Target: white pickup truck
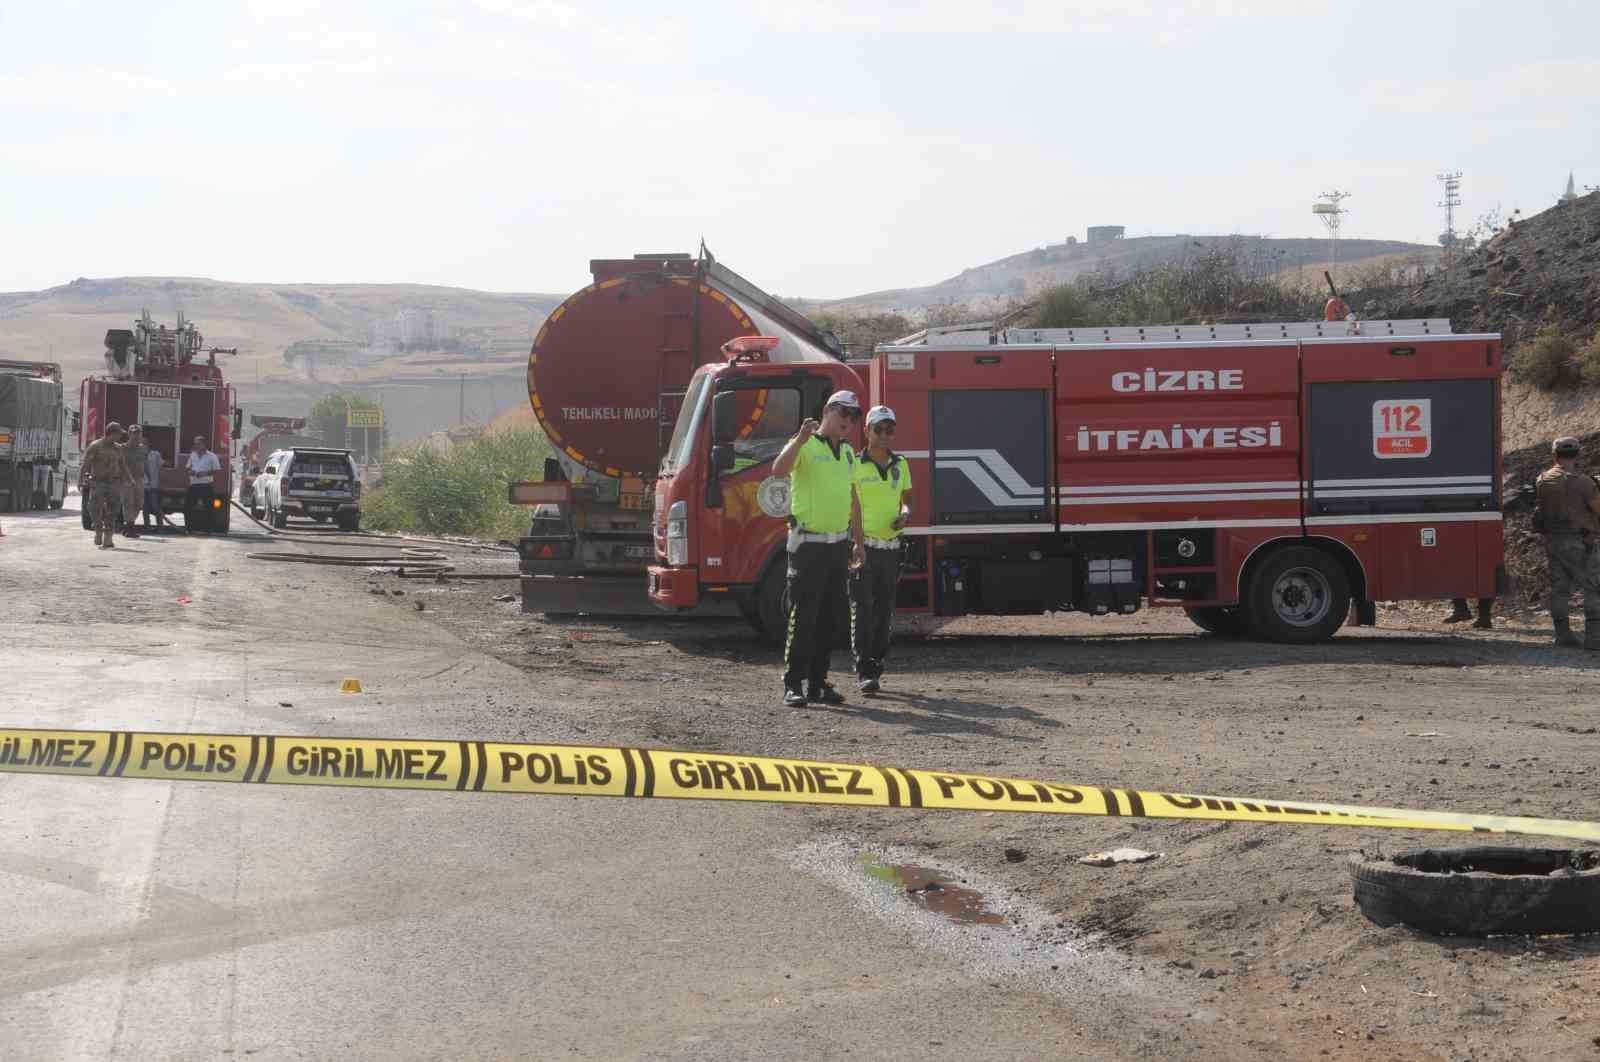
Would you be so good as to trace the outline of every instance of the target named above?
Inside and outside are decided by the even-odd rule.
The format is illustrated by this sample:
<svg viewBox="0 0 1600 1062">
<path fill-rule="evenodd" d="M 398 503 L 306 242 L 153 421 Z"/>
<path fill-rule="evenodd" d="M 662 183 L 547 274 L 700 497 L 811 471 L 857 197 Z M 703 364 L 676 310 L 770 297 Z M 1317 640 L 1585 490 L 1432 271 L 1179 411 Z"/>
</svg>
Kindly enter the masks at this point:
<svg viewBox="0 0 1600 1062">
<path fill-rule="evenodd" d="M 253 516 L 266 518 L 273 527 L 284 528 L 290 515 L 320 522 L 334 520 L 342 530 L 351 531 L 359 529 L 361 487 L 351 450 L 297 447 L 273 452 L 254 481 L 249 507 Z"/>
</svg>

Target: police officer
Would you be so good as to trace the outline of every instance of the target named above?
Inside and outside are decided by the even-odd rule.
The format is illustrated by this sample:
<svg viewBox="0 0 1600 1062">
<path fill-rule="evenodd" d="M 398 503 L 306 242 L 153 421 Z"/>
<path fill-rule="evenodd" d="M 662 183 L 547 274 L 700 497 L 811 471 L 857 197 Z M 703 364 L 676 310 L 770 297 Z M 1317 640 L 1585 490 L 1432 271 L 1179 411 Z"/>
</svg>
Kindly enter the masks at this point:
<svg viewBox="0 0 1600 1062">
<path fill-rule="evenodd" d="M 144 506 L 146 477 L 148 465 L 149 448 L 145 444 L 141 427 L 135 423 L 126 430 L 128 438 L 122 449 L 128 473 L 128 481 L 124 489 L 124 534 L 128 537 L 139 537 L 138 522 Z"/>
<path fill-rule="evenodd" d="M 861 510 L 853 479 L 856 455 L 844 438 L 861 416 L 860 402 L 852 391 L 837 391 L 826 402 L 822 420 L 807 419 L 773 462 L 773 475 L 789 475 L 791 504 L 787 577 L 787 632 L 785 644 L 784 705 L 801 708 L 811 701 L 835 706 L 845 699 L 826 679 L 831 649 L 840 631 L 835 631 L 835 617 L 843 614 L 849 572 L 863 563 Z"/>
<path fill-rule="evenodd" d="M 866 414 L 867 445 L 857 456 L 854 480 L 861 509 L 864 544 L 864 564 L 850 575 L 849 590 L 852 625 L 852 647 L 859 691 L 866 694 L 878 692 L 888 649 L 901 560 L 901 535 L 912 511 L 912 484 L 909 464 L 889 446 L 897 430 L 894 410 L 880 404 Z"/>
<path fill-rule="evenodd" d="M 1600 538 L 1600 490 L 1590 475 L 1577 473 L 1575 467 L 1580 448 L 1578 439 L 1564 436 L 1553 441 L 1554 465 L 1539 476 L 1536 485 L 1537 506 L 1535 527 L 1545 536 L 1551 587 L 1549 607 L 1554 626 L 1556 645 L 1600 650 L 1600 569 L 1595 550 Z M 1580 587 L 1583 591 L 1586 628 L 1583 643 L 1572 633 L 1569 623 L 1570 594 Z"/>
<path fill-rule="evenodd" d="M 88 483 L 90 490 L 84 504 L 91 504 L 95 531 L 95 545 L 105 549 L 113 548 L 114 521 L 127 479 L 127 466 L 119 440 L 122 435 L 121 425 L 115 421 L 106 425 L 104 436 L 89 444 L 80 457 L 80 493 Z"/>
</svg>

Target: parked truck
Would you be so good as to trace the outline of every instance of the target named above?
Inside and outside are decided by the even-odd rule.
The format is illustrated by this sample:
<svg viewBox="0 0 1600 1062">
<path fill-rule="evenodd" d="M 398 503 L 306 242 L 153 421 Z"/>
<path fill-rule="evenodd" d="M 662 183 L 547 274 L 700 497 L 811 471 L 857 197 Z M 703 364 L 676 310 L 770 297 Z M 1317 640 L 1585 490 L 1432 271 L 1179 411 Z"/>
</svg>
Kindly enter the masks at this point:
<svg viewBox="0 0 1600 1062">
<path fill-rule="evenodd" d="M 546 463 L 543 480 L 511 485 L 511 500 L 534 507 L 529 533 L 519 543 L 523 606 L 526 611 L 631 614 L 653 612 L 645 590 L 646 569 L 656 554 L 652 536 L 654 483 L 692 378 L 702 365 L 722 359 L 721 345 L 733 338 L 758 332 L 778 338 L 767 372 L 803 371 L 820 380 L 845 369 L 837 338 L 718 262 L 702 249 L 701 254 L 655 254 L 590 262 L 594 283 L 573 294 L 551 313 L 537 333 L 528 359 L 527 382 L 531 407 L 558 455 Z M 734 433 L 741 444 L 762 449 L 792 429 L 800 392 L 786 389 L 750 395 Z"/>
<path fill-rule="evenodd" d="M 186 521 L 220 533 L 229 531 L 232 490 L 232 441 L 240 431 L 242 412 L 235 404 L 234 389 L 226 383 L 216 355 L 237 350 L 205 346 L 202 334 L 179 314 L 175 329 L 154 323 L 146 310 L 130 329 L 109 329 L 105 336 L 107 373 L 88 376 L 80 383 L 81 446 L 101 436 L 107 423 L 140 424 L 146 444 L 162 454 L 160 474 L 154 486 L 163 512 L 183 513 Z M 186 512 L 188 481 L 186 466 L 194 437 L 206 437 L 208 449 L 220 456 L 221 470 L 214 479 L 211 512 Z M 90 527 L 89 508 L 85 506 L 83 527 Z"/>
<path fill-rule="evenodd" d="M 71 415 L 64 405 L 62 372 L 58 363 L 0 360 L 0 512 L 20 512 L 48 507 L 59 510 L 64 504 L 68 480 L 62 444 L 70 428 Z"/>
<path fill-rule="evenodd" d="M 1501 510 L 1500 336 L 1451 334 L 1448 320 L 1103 329 L 938 329 L 877 350 L 866 376 L 872 402 L 896 409 L 898 445 L 918 483 L 897 601 L 902 612 L 936 616 L 1078 612 L 1127 615 L 1143 607 L 1180 607 L 1204 630 L 1306 643 L 1330 637 L 1351 614 L 1370 625 L 1377 600 L 1494 597 L 1505 588 Z M 755 403 L 787 414 L 763 422 L 773 438 L 791 432 L 801 416 L 818 416 L 829 391 L 858 383 L 846 365 L 766 365 L 733 343 L 726 361 L 697 369 L 655 482 L 655 561 L 649 568 L 649 595 L 664 610 L 687 611 L 732 598 L 769 638 L 781 637 L 786 482 L 771 475 L 772 445 L 752 450 L 739 434 Z"/>
</svg>

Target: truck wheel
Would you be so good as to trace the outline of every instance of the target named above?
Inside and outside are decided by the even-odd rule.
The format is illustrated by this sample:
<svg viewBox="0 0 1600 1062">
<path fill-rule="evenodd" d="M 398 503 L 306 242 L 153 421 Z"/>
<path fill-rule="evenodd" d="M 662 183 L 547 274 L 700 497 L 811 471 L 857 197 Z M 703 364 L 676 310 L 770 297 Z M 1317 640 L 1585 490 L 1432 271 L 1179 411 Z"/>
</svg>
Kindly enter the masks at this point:
<svg viewBox="0 0 1600 1062">
<path fill-rule="evenodd" d="M 1283 643 L 1304 644 L 1325 640 L 1335 633 L 1347 618 L 1350 597 L 1347 580 L 1342 568 L 1327 554 L 1317 548 L 1297 546 L 1279 550 L 1267 558 L 1255 572 L 1248 591 L 1248 622 L 1253 633 L 1266 640 Z"/>
<path fill-rule="evenodd" d="M 53 510 L 60 510 L 64 507 L 65 499 L 51 499 L 48 506 Z"/>
<path fill-rule="evenodd" d="M 221 510 L 213 513 L 210 529 L 218 533 L 225 534 L 230 532 L 232 503 L 225 503 Z"/>
<path fill-rule="evenodd" d="M 280 508 L 268 510 L 269 520 L 270 525 L 276 529 L 284 529 L 287 525 L 287 516 L 285 511 Z"/>
<path fill-rule="evenodd" d="M 360 529 L 360 514 L 358 513 L 350 517 L 340 516 L 338 519 L 338 526 L 342 531 L 349 532 L 354 532 Z"/>
<path fill-rule="evenodd" d="M 769 566 L 767 573 L 757 588 L 755 598 L 756 627 L 764 643 L 774 647 L 783 646 L 787 630 L 787 600 L 786 585 L 787 567 L 784 557 Z"/>
<path fill-rule="evenodd" d="M 1243 611 L 1240 607 L 1207 606 L 1185 607 L 1184 611 L 1190 620 L 1203 630 L 1212 634 L 1227 637 L 1239 637 L 1247 633 L 1248 628 Z"/>
</svg>

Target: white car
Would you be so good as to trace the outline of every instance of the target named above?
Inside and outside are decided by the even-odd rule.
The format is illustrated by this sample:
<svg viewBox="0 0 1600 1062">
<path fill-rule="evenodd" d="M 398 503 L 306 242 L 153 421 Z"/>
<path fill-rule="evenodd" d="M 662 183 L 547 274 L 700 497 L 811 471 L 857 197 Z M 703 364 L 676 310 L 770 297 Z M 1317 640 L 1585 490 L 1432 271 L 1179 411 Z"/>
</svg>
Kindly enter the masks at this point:
<svg viewBox="0 0 1600 1062">
<path fill-rule="evenodd" d="M 284 528 L 290 516 L 303 517 L 320 522 L 335 520 L 342 530 L 353 531 L 359 527 L 361 486 L 350 450 L 302 447 L 276 451 L 270 455 L 254 480 L 250 509 L 253 516 L 264 518 L 274 528 Z"/>
</svg>

